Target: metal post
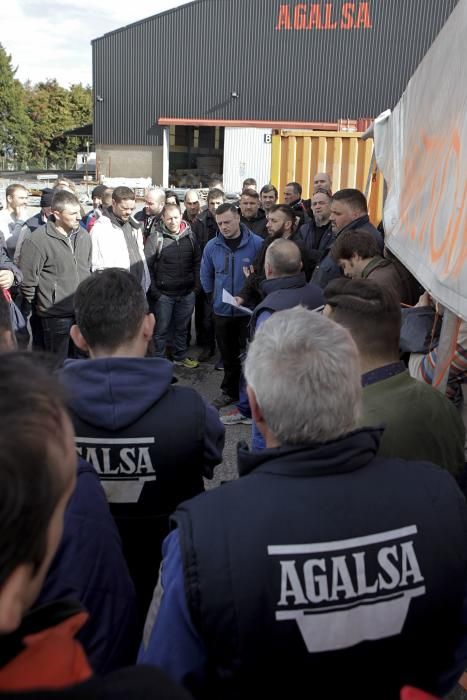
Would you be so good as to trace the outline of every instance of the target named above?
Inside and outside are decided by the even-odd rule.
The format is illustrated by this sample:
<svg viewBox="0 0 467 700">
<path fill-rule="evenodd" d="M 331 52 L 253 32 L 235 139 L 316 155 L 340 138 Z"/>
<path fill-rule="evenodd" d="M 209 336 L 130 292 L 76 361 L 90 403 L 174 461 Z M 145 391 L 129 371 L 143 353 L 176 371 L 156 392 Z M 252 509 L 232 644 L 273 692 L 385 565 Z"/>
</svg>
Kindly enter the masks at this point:
<svg viewBox="0 0 467 700">
<path fill-rule="evenodd" d="M 444 312 L 440 338 L 437 350 L 437 360 L 432 385 L 442 393 L 446 392 L 450 366 L 456 347 L 460 323 L 460 319 L 453 313 L 445 308 Z"/>
<path fill-rule="evenodd" d="M 165 189 L 169 187 L 169 164 L 170 142 L 170 132 L 169 127 L 163 127 L 163 154 L 162 185 Z"/>
</svg>

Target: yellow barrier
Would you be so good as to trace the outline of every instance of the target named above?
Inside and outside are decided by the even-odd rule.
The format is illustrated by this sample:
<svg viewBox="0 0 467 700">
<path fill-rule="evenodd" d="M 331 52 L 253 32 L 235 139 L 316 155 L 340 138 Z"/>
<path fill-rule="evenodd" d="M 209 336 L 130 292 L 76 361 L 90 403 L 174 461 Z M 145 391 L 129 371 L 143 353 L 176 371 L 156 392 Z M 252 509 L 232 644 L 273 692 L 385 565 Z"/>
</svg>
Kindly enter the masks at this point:
<svg viewBox="0 0 467 700">
<path fill-rule="evenodd" d="M 313 192 L 313 177 L 318 172 L 325 172 L 331 175 L 333 192 L 343 188 L 357 188 L 365 193 L 369 171 L 372 164 L 373 139 L 362 140 L 360 132 L 307 131 L 281 130 L 273 133 L 272 142 L 271 183 L 279 190 L 279 201 L 283 201 L 283 192 L 287 182 L 296 181 L 302 185 L 304 199 L 310 198 Z M 382 220 L 384 181 L 381 173 L 375 170 L 374 160 L 368 199 L 368 204 L 370 219 L 376 226 Z"/>
</svg>

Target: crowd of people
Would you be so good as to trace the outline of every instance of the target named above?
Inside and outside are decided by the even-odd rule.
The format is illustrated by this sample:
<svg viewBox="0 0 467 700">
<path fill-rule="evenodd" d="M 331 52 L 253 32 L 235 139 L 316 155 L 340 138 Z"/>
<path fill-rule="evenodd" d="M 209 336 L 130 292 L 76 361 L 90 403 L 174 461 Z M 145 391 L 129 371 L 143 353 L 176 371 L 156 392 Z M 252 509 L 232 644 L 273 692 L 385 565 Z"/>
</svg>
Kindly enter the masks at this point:
<svg viewBox="0 0 467 700">
<path fill-rule="evenodd" d="M 329 174 L 315 174 L 311 199 L 303 200 L 301 183 L 289 182 L 281 193 L 248 177 L 236 202 L 227 201 L 220 181 L 213 182 L 204 205 L 197 190 L 187 190 L 182 204 L 173 192 L 150 187 L 140 212 L 131 188 L 96 186 L 89 212 L 84 212 L 71 182 L 64 180 L 43 191 L 37 216 L 25 216 L 28 193 L 22 184 L 9 185 L 0 219 L 0 486 L 0 698 L 148 698 L 351 697 L 385 699 L 443 696 L 453 688 L 467 666 L 467 531 L 464 387 L 467 375 L 466 323 L 461 322 L 445 395 L 432 386 L 437 359 L 440 308 L 384 243 L 384 228 L 370 223 L 365 194 L 350 187 L 333 192 Z M 251 440 L 238 445 L 238 478 L 206 492 L 205 485 L 222 462 L 226 429 L 235 424 L 251 425 Z M 204 362 L 223 372 L 218 396 L 211 402 L 182 380 Z M 428 323 L 419 343 L 420 321 Z"/>
</svg>

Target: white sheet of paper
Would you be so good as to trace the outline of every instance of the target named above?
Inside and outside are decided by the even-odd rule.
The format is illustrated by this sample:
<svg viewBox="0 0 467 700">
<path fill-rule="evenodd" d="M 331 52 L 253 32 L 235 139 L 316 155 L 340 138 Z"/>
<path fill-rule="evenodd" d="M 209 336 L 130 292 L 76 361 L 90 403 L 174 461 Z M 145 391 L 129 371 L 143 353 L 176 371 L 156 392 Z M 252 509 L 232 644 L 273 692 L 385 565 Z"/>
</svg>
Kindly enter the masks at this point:
<svg viewBox="0 0 467 700">
<path fill-rule="evenodd" d="M 222 300 L 223 302 L 233 306 L 238 309 L 250 315 L 252 314 L 252 310 L 246 307 L 239 305 L 233 296 L 225 289 L 223 289 L 222 294 Z"/>
</svg>

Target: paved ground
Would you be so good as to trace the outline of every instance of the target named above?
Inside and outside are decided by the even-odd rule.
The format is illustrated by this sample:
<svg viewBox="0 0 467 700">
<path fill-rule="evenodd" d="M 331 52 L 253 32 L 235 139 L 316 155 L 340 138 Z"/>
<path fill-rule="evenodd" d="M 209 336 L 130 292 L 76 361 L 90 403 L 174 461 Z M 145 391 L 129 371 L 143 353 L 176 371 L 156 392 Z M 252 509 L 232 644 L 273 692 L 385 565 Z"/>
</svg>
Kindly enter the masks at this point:
<svg viewBox="0 0 467 700">
<path fill-rule="evenodd" d="M 193 387 L 208 400 L 212 401 L 220 392 L 220 385 L 223 374 L 213 368 L 218 358 L 214 357 L 210 362 L 201 364 L 198 369 L 192 370 L 177 367 L 175 373 L 180 382 Z M 245 440 L 250 444 L 251 426 L 238 425 L 226 428 L 226 439 L 223 463 L 216 468 L 214 480 L 206 481 L 206 487 L 210 488 L 219 485 L 221 481 L 233 480 L 237 477 L 236 454 L 237 443 L 241 440 Z M 197 357 L 200 351 L 198 348 L 191 348 L 190 357 Z"/>
</svg>

